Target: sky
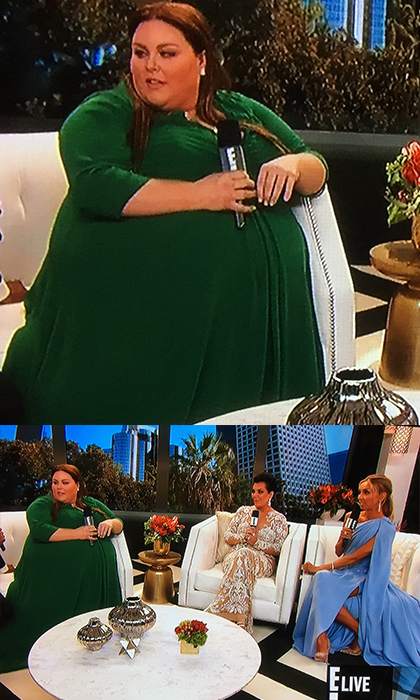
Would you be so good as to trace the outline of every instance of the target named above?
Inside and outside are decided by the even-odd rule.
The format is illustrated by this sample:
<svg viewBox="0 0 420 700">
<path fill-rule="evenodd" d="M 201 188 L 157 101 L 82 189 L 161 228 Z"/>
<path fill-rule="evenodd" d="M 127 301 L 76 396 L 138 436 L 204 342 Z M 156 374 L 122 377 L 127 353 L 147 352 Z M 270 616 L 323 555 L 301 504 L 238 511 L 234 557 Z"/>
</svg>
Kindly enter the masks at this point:
<svg viewBox="0 0 420 700">
<path fill-rule="evenodd" d="M 104 449 L 111 447 L 112 435 L 121 431 L 121 425 L 66 425 L 66 439 L 76 441 L 84 450 L 88 444 L 95 444 Z M 349 445 L 352 432 L 352 426 L 324 426 L 328 454 L 347 450 Z M 171 425 L 170 444 L 183 445 L 182 439 L 194 433 L 199 441 L 206 432 L 215 432 L 215 425 L 198 426 L 190 425 Z M 13 440 L 15 436 L 16 425 L 0 425 L 0 439 L 6 439 Z M 51 437 L 51 426 L 45 426 L 44 435 Z M 158 426 L 146 426 L 156 428 Z"/>
</svg>

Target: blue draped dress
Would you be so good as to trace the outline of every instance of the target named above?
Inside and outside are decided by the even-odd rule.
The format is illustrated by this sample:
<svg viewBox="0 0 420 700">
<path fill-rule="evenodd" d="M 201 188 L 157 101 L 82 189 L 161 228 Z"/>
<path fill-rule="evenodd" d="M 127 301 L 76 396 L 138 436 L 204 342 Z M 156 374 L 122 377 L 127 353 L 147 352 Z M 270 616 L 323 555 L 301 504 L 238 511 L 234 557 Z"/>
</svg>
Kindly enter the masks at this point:
<svg viewBox="0 0 420 700">
<path fill-rule="evenodd" d="M 385 517 L 360 523 L 348 543 L 345 554 L 351 554 L 375 536 L 372 554 L 353 564 L 333 571 L 318 571 L 313 577 L 298 617 L 293 636 L 295 649 L 306 656 L 315 657 L 317 637 L 325 630 L 331 644 L 331 654 L 349 645 L 354 638 L 354 633 L 343 625 L 334 621 L 343 604 L 359 622 L 358 641 L 363 651 L 364 660 L 371 665 L 413 666 L 420 667 L 420 601 L 401 590 L 390 581 L 392 545 L 396 528 L 389 519 Z M 348 598 L 358 586 L 358 595 Z"/>
</svg>

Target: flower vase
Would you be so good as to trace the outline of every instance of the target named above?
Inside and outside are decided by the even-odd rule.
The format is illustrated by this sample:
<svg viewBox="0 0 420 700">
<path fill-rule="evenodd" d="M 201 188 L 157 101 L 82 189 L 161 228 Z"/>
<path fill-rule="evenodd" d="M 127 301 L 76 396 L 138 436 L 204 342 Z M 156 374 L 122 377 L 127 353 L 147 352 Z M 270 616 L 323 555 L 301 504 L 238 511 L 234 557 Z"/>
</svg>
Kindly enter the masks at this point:
<svg viewBox="0 0 420 700">
<path fill-rule="evenodd" d="M 411 235 L 412 241 L 416 250 L 420 252 L 420 214 L 416 214 L 412 219 L 411 228 Z"/>
<path fill-rule="evenodd" d="M 414 410 L 403 397 L 386 389 L 381 385 L 375 372 L 370 369 L 344 368 L 333 373 L 325 388 L 320 392 L 307 397 L 293 408 L 287 419 L 287 425 L 323 425 L 327 424 L 348 425 L 418 425 L 417 415 Z"/>
<path fill-rule="evenodd" d="M 321 514 L 320 518 L 317 519 L 316 524 L 321 525 L 335 525 L 345 513 L 345 509 L 343 508 L 338 510 L 336 514 L 334 515 L 331 514 L 331 511 L 325 511 Z"/>
<path fill-rule="evenodd" d="M 166 556 L 169 554 L 170 548 L 170 543 L 166 542 L 163 542 L 163 540 L 159 538 L 159 539 L 154 540 L 153 545 L 153 552 L 158 556 Z"/>
<path fill-rule="evenodd" d="M 198 654 L 199 652 L 199 646 L 194 647 L 194 645 L 189 643 L 184 640 L 180 640 L 180 653 L 183 654 Z"/>
</svg>

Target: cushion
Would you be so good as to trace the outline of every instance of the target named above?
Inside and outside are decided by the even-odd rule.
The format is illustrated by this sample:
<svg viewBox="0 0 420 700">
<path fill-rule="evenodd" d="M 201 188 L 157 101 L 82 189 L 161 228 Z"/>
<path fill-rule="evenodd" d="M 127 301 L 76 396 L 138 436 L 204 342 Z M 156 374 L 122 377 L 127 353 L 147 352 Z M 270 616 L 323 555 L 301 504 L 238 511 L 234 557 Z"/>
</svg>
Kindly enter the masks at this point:
<svg viewBox="0 0 420 700">
<path fill-rule="evenodd" d="M 220 563 L 210 569 L 197 572 L 194 584 L 194 590 L 203 591 L 216 595 L 222 580 L 223 575 L 222 564 Z M 253 598 L 271 603 L 275 603 L 276 593 L 276 588 L 274 576 L 272 577 L 263 577 L 256 580 L 253 594 Z"/>
<path fill-rule="evenodd" d="M 224 557 L 231 551 L 232 547 L 226 544 L 224 540 L 224 536 L 227 529 L 231 521 L 234 516 L 234 513 L 220 511 L 216 513 L 218 528 L 218 544 L 216 553 L 215 562 L 217 564 L 223 561 Z"/>
<path fill-rule="evenodd" d="M 401 587 L 403 580 L 404 568 L 414 551 L 418 547 L 418 542 L 414 540 L 406 539 L 402 541 L 394 541 L 392 548 L 391 570 L 390 579 L 393 583 L 399 587 Z"/>
</svg>

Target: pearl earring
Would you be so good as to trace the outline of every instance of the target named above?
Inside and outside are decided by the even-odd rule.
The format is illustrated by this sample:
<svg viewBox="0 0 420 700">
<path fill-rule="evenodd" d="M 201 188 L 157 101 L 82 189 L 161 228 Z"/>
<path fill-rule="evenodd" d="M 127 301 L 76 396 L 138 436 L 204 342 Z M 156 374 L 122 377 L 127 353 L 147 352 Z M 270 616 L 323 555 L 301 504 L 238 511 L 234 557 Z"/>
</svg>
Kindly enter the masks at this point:
<svg viewBox="0 0 420 700">
<path fill-rule="evenodd" d="M 205 76 L 206 72 L 205 74 L 205 70 L 204 65 L 202 68 L 201 66 L 200 72 L 200 76 Z"/>
</svg>

